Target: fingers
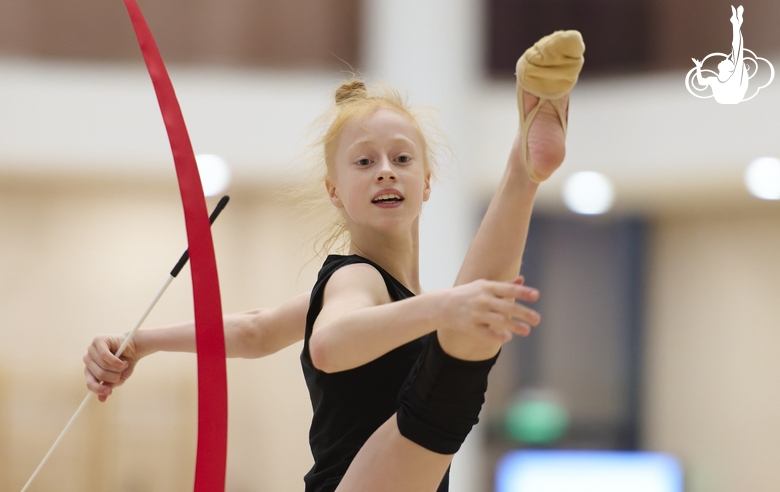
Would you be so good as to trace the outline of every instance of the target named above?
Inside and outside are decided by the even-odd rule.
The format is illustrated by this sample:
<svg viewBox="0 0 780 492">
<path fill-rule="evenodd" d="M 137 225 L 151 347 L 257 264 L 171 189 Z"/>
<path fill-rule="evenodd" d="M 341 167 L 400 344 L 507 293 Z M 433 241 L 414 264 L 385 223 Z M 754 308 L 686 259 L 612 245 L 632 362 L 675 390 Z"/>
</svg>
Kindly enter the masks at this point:
<svg viewBox="0 0 780 492">
<path fill-rule="evenodd" d="M 508 342 L 513 337 L 513 333 L 506 329 L 500 327 L 498 322 L 494 323 L 485 323 L 480 326 L 480 330 L 488 339 L 496 341 L 502 344 Z"/>
<path fill-rule="evenodd" d="M 116 357 L 112 351 L 112 348 L 116 349 L 120 343 L 116 336 L 100 335 L 93 340 L 83 358 L 85 365 L 84 370 L 87 388 L 98 396 L 99 401 L 104 402 L 112 392 L 114 387 L 122 384 L 132 371 L 131 364 Z"/>
<path fill-rule="evenodd" d="M 519 276 L 511 282 L 497 282 L 485 281 L 480 285 L 483 293 L 477 296 L 476 301 L 473 321 L 479 326 L 486 327 L 489 331 L 493 332 L 502 343 L 508 341 L 513 335 L 528 336 L 533 326 L 537 326 L 541 321 L 540 313 L 522 304 L 517 303 L 516 299 L 531 302 L 537 301 L 539 294 L 538 290 L 523 285 L 524 278 Z"/>
<path fill-rule="evenodd" d="M 491 330 L 506 337 L 502 341 L 502 343 L 508 341 L 512 336 L 517 335 L 525 337 L 531 333 L 532 327 L 528 323 L 509 318 L 497 312 L 492 312 L 488 313 L 484 313 L 480 320 L 482 324 L 487 326 Z"/>
<path fill-rule="evenodd" d="M 524 305 L 513 302 L 511 306 L 507 309 L 511 313 L 508 317 L 525 323 L 532 326 L 538 326 L 541 321 L 541 315 L 536 311 Z"/>
<path fill-rule="evenodd" d="M 83 358 L 86 368 L 98 381 L 115 384 L 121 381 L 122 372 L 128 368 L 128 363 L 117 358 L 112 354 L 105 339 L 98 338 L 88 347 L 88 351 Z"/>
<path fill-rule="evenodd" d="M 88 353 L 83 358 L 85 365 L 85 370 L 89 372 L 98 382 L 104 382 L 108 384 L 114 384 L 120 382 L 121 378 L 121 371 L 113 370 L 107 370 L 100 366 Z"/>
<path fill-rule="evenodd" d="M 535 302 L 539 297 L 539 290 L 524 285 L 525 277 L 519 276 L 513 280 L 506 282 L 479 280 L 458 288 L 462 295 L 454 296 L 455 303 L 447 311 L 452 317 L 452 326 L 457 326 L 461 329 L 504 344 L 514 336 L 529 336 L 533 326 L 537 326 L 541 321 L 540 313 L 516 301 Z"/>
<path fill-rule="evenodd" d="M 513 320 L 507 320 L 501 323 L 507 327 L 503 330 L 509 333 L 513 336 L 515 335 L 523 337 L 526 337 L 530 335 L 532 330 L 532 327 L 526 323 L 521 322 Z"/>
<path fill-rule="evenodd" d="M 106 364 L 103 360 L 96 357 L 91 346 L 87 353 L 83 358 L 86 368 L 100 381 L 108 383 L 116 383 L 120 382 L 122 372 L 125 367 L 119 368 Z"/>
<path fill-rule="evenodd" d="M 102 361 L 110 366 L 120 369 L 124 369 L 126 366 L 125 362 L 115 356 L 109 345 L 111 341 L 106 337 L 98 337 L 89 348 L 95 348 L 97 353 Z"/>
<path fill-rule="evenodd" d="M 518 277 L 512 282 L 496 282 L 486 281 L 487 290 L 497 297 L 506 298 L 511 298 L 529 302 L 534 302 L 538 300 L 539 296 L 539 292 L 537 289 L 523 285 L 524 279 L 523 277 Z"/>
<path fill-rule="evenodd" d="M 488 311 L 496 313 L 506 319 L 514 319 L 528 324 L 533 326 L 537 326 L 541 320 L 540 314 L 534 310 L 508 299 L 490 298 L 486 298 L 483 302 L 484 308 Z"/>
<path fill-rule="evenodd" d="M 84 371 L 88 390 L 94 393 L 98 396 L 99 401 L 104 402 L 108 396 L 112 393 L 112 387 L 113 385 L 109 383 L 102 385 L 98 379 L 85 367 Z"/>
</svg>

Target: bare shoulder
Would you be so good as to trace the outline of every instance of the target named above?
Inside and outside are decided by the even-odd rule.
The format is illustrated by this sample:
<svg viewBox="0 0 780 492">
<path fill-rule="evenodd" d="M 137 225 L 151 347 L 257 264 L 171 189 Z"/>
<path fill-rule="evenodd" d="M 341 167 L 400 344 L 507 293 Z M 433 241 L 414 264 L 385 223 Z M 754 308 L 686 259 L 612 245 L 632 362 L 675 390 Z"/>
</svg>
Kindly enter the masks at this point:
<svg viewBox="0 0 780 492">
<path fill-rule="evenodd" d="M 391 301 L 385 282 L 380 272 L 370 264 L 364 263 L 358 263 L 345 266 L 333 273 L 325 288 L 323 296 L 323 305 L 337 299 L 346 301 L 350 304 L 358 304 L 362 307 L 385 304 Z"/>
<path fill-rule="evenodd" d="M 364 308 L 377 306 L 391 302 L 390 297 L 381 274 L 373 266 L 366 264 L 354 264 L 345 266 L 334 272 L 327 283 L 323 294 L 322 307 L 312 327 L 316 331 L 321 327 L 353 311 Z"/>
</svg>

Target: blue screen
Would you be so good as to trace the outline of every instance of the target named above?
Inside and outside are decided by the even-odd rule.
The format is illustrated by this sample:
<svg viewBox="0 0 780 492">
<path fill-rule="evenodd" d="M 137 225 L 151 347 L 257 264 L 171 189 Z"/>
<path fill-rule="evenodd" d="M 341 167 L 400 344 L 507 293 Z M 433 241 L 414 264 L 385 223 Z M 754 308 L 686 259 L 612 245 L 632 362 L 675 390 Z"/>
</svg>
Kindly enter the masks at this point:
<svg viewBox="0 0 780 492">
<path fill-rule="evenodd" d="M 504 456 L 498 465 L 496 481 L 496 492 L 683 492 L 683 481 L 681 467 L 676 459 L 666 454 L 645 452 L 581 451 L 514 451 Z"/>
</svg>

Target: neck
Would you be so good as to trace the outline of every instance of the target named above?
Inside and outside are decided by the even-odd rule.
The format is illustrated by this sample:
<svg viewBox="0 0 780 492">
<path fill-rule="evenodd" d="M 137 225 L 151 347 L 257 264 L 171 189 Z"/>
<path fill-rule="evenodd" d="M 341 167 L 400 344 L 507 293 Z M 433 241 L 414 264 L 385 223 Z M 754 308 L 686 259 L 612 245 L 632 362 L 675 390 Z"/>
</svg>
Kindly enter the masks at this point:
<svg viewBox="0 0 780 492">
<path fill-rule="evenodd" d="M 350 241 L 349 254 L 356 254 L 366 258 L 379 265 L 416 295 L 422 294 L 419 278 L 419 218 L 417 218 L 409 231 L 401 235 L 377 233 L 377 231 L 350 231 L 351 240 Z"/>
</svg>

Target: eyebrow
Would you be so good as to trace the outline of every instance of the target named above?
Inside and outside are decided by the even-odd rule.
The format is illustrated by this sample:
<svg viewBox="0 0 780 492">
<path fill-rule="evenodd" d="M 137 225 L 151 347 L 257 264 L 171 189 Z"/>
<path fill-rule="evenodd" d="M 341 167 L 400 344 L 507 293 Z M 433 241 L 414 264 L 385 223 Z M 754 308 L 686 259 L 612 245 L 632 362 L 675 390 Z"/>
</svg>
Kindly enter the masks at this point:
<svg viewBox="0 0 780 492">
<path fill-rule="evenodd" d="M 396 135 L 389 139 L 391 143 L 396 143 L 398 142 L 403 143 L 407 143 L 412 145 L 416 148 L 417 146 L 414 141 L 405 136 L 401 135 Z M 374 140 L 370 138 L 366 139 L 362 139 L 354 143 L 349 147 L 348 147 L 347 151 L 351 151 L 356 148 L 364 145 L 368 145 L 374 143 Z"/>
</svg>

